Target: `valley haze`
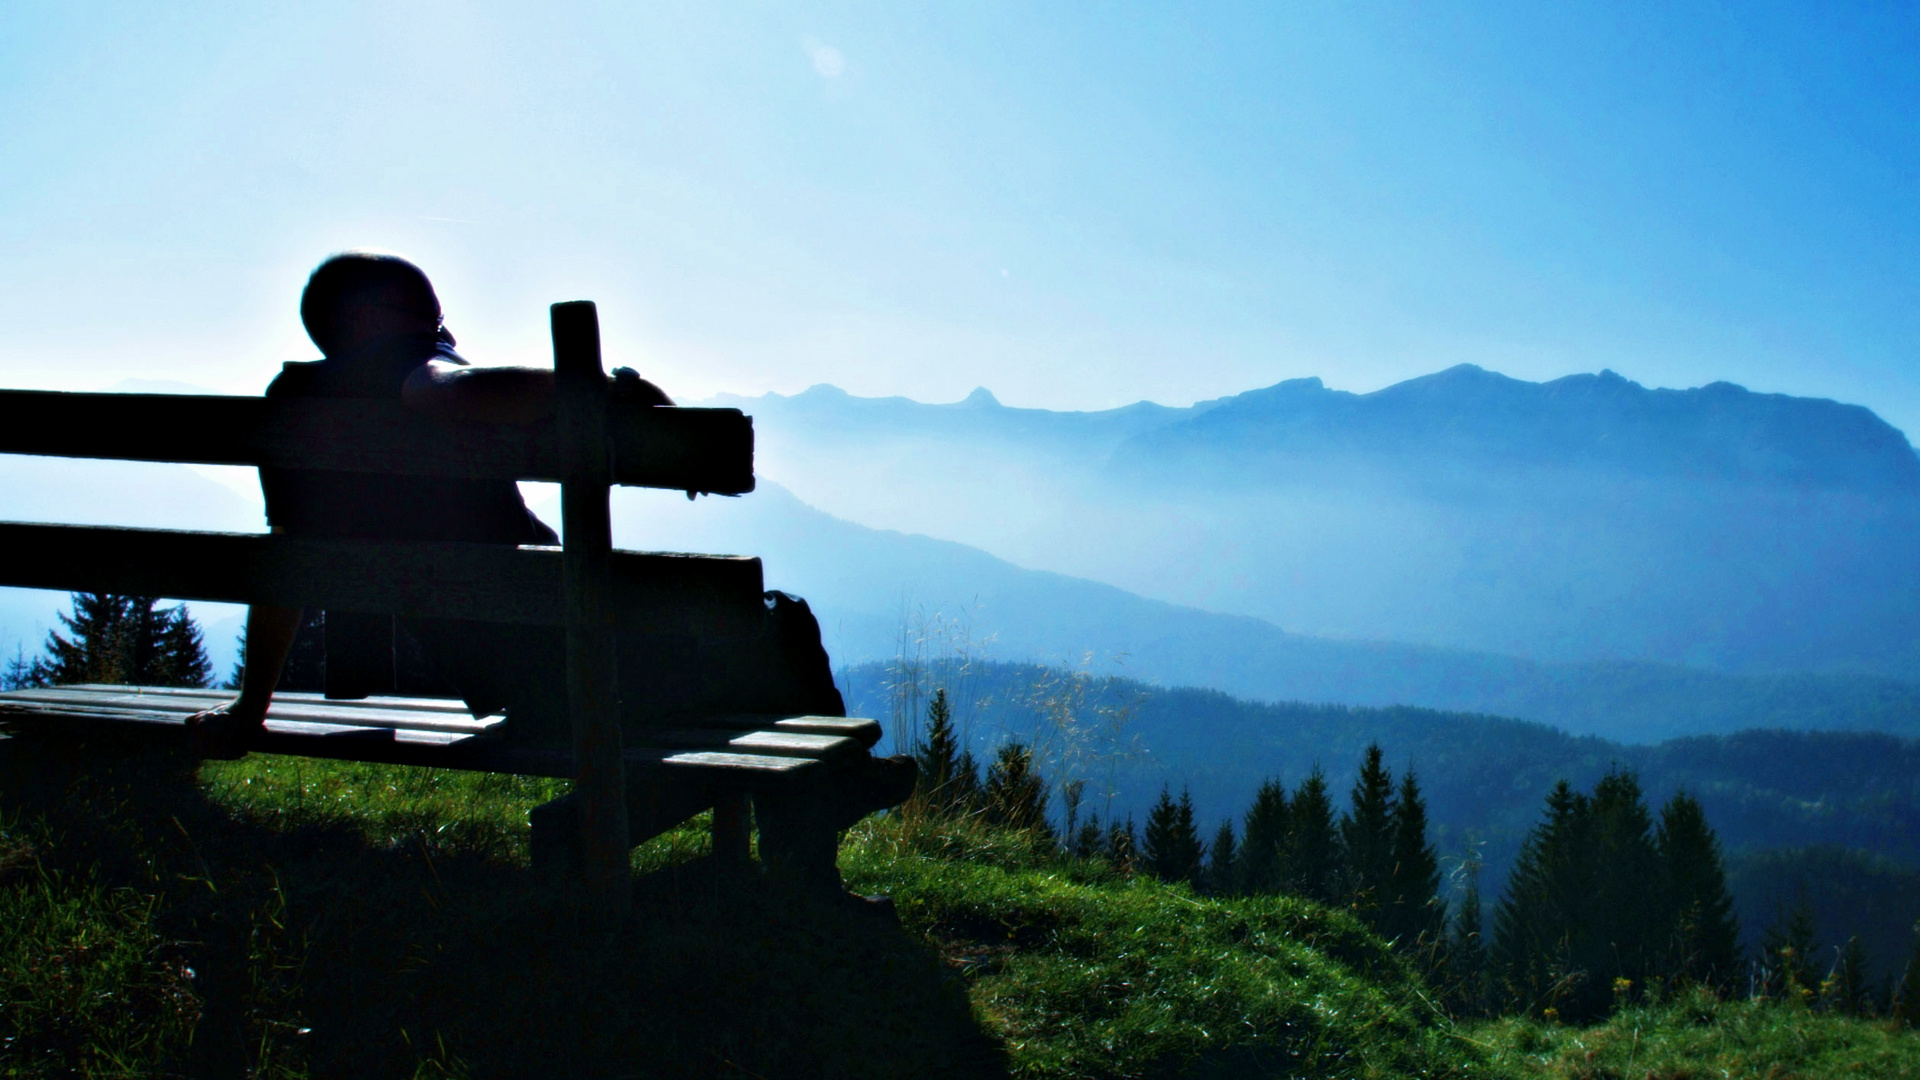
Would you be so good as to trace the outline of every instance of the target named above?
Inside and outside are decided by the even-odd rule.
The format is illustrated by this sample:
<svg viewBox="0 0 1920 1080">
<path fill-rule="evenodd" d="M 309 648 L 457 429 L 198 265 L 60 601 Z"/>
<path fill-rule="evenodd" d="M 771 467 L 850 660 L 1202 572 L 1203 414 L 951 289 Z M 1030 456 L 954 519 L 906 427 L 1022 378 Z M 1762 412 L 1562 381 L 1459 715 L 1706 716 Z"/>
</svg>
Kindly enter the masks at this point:
<svg viewBox="0 0 1920 1080">
<path fill-rule="evenodd" d="M 1164 686 L 1202 686 L 1253 700 L 1415 705 L 1512 716 L 1629 742 L 1766 727 L 1873 730 L 1920 736 L 1920 622 L 1914 597 L 1920 534 L 1920 464 L 1903 434 L 1858 405 L 1750 392 L 1723 382 L 1692 390 L 1651 390 L 1608 372 L 1530 384 L 1465 364 L 1368 394 L 1341 393 L 1307 378 L 1179 409 L 1148 403 L 1088 414 L 1004 407 L 984 388 L 955 404 L 858 398 L 826 385 L 793 396 L 709 399 L 755 416 L 761 490 L 739 501 L 628 489 L 615 493 L 615 538 L 623 547 L 749 553 L 766 561 L 768 584 L 809 598 L 840 666 L 890 658 L 905 634 L 966 635 L 987 658 L 1093 666 Z M 6 458 L 6 518 L 258 530 L 258 502 L 243 477 L 223 485 L 182 467 Z M 63 597 L 9 589 L 0 605 L 2 643 L 35 648 Z M 208 636 L 222 671 L 230 661 L 235 611 L 214 608 Z"/>
</svg>

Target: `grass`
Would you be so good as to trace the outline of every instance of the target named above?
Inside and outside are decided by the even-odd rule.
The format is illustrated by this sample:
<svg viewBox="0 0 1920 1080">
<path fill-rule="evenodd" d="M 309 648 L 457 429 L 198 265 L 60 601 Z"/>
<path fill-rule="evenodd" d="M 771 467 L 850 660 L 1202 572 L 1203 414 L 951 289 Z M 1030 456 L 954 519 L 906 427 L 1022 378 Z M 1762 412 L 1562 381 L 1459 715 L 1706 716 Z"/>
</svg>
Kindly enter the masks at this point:
<svg viewBox="0 0 1920 1080">
<path fill-rule="evenodd" d="M 1694 990 L 1662 1004 L 1622 1009 L 1604 1024 L 1581 1029 L 1525 1019 L 1503 1019 L 1479 1026 L 1471 1034 L 1487 1048 L 1490 1062 L 1505 1074 L 1529 1080 L 1600 1080 L 1604 1078 L 1687 1080 L 1752 1077 L 1770 1080 L 1844 1078 L 1911 1078 L 1920 1075 L 1920 1035 L 1885 1022 L 1812 1011 L 1803 1007 L 1748 1001 L 1723 1001 Z"/>
<path fill-rule="evenodd" d="M 854 887 L 893 895 L 906 930 L 933 944 L 967 977 L 974 1008 L 1007 1047 L 1012 1070 L 1023 1075 L 1061 1077 L 1187 1073 L 1307 1076 L 1465 1076 L 1483 1073 L 1449 1034 L 1452 1027 L 1426 999 L 1414 974 L 1353 918 L 1289 898 L 1195 899 L 1185 887 L 1117 876 L 1101 864 L 1066 862 L 1035 852 L 1016 837 L 967 822 L 868 819 L 843 848 L 842 865 Z"/>
<path fill-rule="evenodd" d="M 895 897 L 900 925 L 856 909 L 817 903 L 714 871 L 698 821 L 638 849 L 635 911 L 615 933 L 593 929 L 528 869 L 525 810 L 565 789 L 549 781 L 267 757 L 198 769 L 173 752 L 114 741 L 51 745 L 20 737 L 0 742 L 0 1074 L 15 1076 L 1099 1076 L 1554 1077 L 1859 1076 L 1920 1075 L 1920 1038 L 1871 1023 L 1709 1000 L 1622 1014 L 1607 1026 L 1581 1030 L 1512 1020 L 1459 1027 L 1433 1008 L 1414 973 L 1350 917 L 1286 897 L 1216 901 L 1039 850 L 1029 838 L 968 823 L 871 818 L 849 834 L 841 858 L 850 886 Z"/>
</svg>

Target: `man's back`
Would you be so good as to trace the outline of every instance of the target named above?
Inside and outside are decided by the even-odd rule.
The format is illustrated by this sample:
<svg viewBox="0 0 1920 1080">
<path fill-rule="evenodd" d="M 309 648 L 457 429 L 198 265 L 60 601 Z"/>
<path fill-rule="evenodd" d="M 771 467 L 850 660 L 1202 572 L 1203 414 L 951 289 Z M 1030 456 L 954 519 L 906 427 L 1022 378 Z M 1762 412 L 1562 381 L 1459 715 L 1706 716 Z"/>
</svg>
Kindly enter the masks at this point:
<svg viewBox="0 0 1920 1080">
<path fill-rule="evenodd" d="M 528 511 L 516 485 L 510 481 L 356 474 L 315 470 L 261 469 L 261 480 L 270 525 L 306 537 L 414 540 L 446 540 L 514 544 L 552 544 L 557 534 Z M 451 347 L 428 335 L 392 335 L 345 356 L 308 362 L 288 363 L 266 390 L 267 397 L 315 397 L 400 399 L 405 379 L 424 364 L 434 361 L 466 365 Z"/>
</svg>

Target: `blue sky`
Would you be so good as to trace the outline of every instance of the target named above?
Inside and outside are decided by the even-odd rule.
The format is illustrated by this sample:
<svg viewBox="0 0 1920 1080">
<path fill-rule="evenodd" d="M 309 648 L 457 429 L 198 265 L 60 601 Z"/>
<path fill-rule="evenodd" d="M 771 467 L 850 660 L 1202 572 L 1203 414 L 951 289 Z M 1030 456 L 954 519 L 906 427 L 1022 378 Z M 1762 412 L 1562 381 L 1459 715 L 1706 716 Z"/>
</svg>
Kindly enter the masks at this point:
<svg viewBox="0 0 1920 1080">
<path fill-rule="evenodd" d="M 1465 361 L 1534 380 L 1609 367 L 1652 386 L 1715 381 L 1866 403 L 1909 432 L 1920 426 L 1920 199 L 1920 8 L 1869 4 L 782 4 L 121 4 L 12 2 L 0 9 L 0 364 L 7 385 L 86 389 L 151 377 L 255 393 L 281 361 L 312 356 L 294 314 L 303 274 L 329 250 L 364 244 L 410 253 L 433 274 L 465 351 L 480 361 L 542 361 L 547 302 L 582 296 L 600 301 L 610 353 L 687 396 L 838 384 L 856 393 L 951 401 L 984 384 L 1010 404 L 1093 409 L 1145 398 L 1179 404 L 1310 374 L 1361 391 Z"/>
</svg>

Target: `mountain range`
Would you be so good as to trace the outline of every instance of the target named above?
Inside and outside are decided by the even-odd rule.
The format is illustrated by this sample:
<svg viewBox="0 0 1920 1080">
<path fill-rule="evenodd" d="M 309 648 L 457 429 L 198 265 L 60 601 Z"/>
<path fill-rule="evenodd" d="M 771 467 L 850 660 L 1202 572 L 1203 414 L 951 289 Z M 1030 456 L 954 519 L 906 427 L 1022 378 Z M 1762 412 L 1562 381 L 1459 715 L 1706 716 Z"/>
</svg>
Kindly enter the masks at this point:
<svg viewBox="0 0 1920 1080">
<path fill-rule="evenodd" d="M 1647 389 L 1610 372 L 1532 384 L 1464 365 L 1367 394 L 1338 392 L 1308 378 L 1178 410 L 1145 403 L 1092 414 L 1008 408 L 982 390 L 950 406 L 854 397 L 827 386 L 790 396 L 714 399 L 755 415 L 761 473 L 810 505 L 859 524 L 963 542 L 1022 567 L 1102 582 L 1148 598 L 1222 614 L 1248 615 L 1301 635 L 1461 649 L 1546 662 L 1652 662 L 1747 674 L 1848 673 L 1920 679 L 1920 463 L 1904 435 L 1861 406 L 1751 392 L 1723 382 L 1692 390 Z"/>
<path fill-rule="evenodd" d="M 810 598 L 840 665 L 890 658 L 906 648 L 1099 668 L 1165 686 L 1205 686 L 1254 700 L 1421 706 L 1513 716 L 1629 742 L 1766 727 L 1872 730 L 1920 736 L 1920 689 L 1899 657 L 1913 648 L 1914 536 L 1920 469 L 1903 436 L 1858 406 L 1751 393 L 1723 384 L 1687 391 L 1647 390 L 1608 372 L 1533 385 L 1465 366 L 1368 394 L 1345 394 L 1306 379 L 1182 409 L 1146 403 L 1090 414 L 1005 407 L 983 390 L 952 406 L 854 397 L 827 386 L 789 397 L 717 400 L 755 415 L 761 490 L 739 501 L 624 489 L 615 494 L 616 541 L 630 548 L 749 552 L 766 560 L 769 584 Z M 0 518 L 257 530 L 258 503 L 181 466 L 0 458 Z M 0 644 L 38 645 L 61 596 L 0 590 Z M 226 607 L 207 611 L 209 645 L 227 654 L 237 619 Z"/>
</svg>

